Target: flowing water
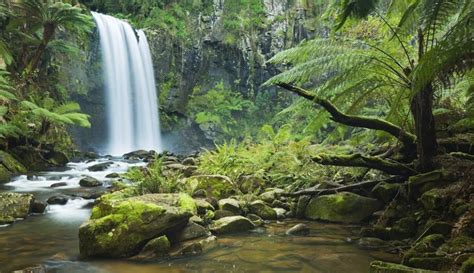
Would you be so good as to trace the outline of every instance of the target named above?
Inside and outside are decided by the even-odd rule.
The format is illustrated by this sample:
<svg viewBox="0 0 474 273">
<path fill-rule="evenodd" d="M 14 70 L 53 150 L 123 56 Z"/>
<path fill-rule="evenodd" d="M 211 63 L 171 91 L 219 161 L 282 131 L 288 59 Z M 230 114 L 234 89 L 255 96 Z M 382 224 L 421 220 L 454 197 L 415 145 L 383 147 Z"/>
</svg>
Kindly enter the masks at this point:
<svg viewBox="0 0 474 273">
<path fill-rule="evenodd" d="M 98 260 L 81 261 L 78 257 L 78 227 L 90 216 L 90 206 L 92 201 L 79 197 L 75 197 L 65 205 L 49 205 L 45 214 L 31 216 L 10 226 L 0 228 L 0 272 L 8 272 L 37 264 L 43 264 L 48 272 L 112 272 L 116 273 L 145 272 L 350 272 L 357 273 L 367 272 L 370 262 L 376 258 L 395 259 L 377 252 L 368 252 L 360 249 L 353 243 L 347 240 L 357 232 L 359 228 L 313 222 L 307 222 L 311 229 L 310 237 L 293 237 L 285 235 L 285 231 L 298 222 L 291 220 L 267 224 L 265 229 L 258 229 L 252 232 L 229 236 L 218 236 L 217 247 L 199 256 L 169 259 L 153 263 L 142 264 L 124 261 Z M 37 199 L 44 200 L 59 193 L 73 196 L 86 196 L 89 191 L 105 190 L 105 188 L 93 189 L 84 189 L 79 186 L 79 181 L 83 175 L 89 175 L 105 182 L 105 187 L 112 181 L 105 179 L 106 175 L 113 172 L 123 173 L 131 166 L 145 165 L 141 162 L 129 162 L 117 159 L 102 159 L 90 162 L 71 163 L 63 170 L 39 173 L 35 176 L 20 176 L 4 186 L 1 190 L 5 191 L 33 193 Z M 110 160 L 114 163 L 107 169 L 100 172 L 91 172 L 86 169 L 92 165 Z M 66 186 L 55 188 L 50 187 L 53 183 L 66 182 Z"/>
<path fill-rule="evenodd" d="M 153 67 L 147 38 L 142 30 L 135 30 L 127 23 L 111 16 L 93 12 L 93 16 L 96 22 L 99 33 L 105 82 L 105 88 L 108 125 L 108 146 L 103 153 L 115 155 L 121 155 L 130 151 L 141 149 L 161 151 L 161 143 L 157 95 Z"/>
</svg>

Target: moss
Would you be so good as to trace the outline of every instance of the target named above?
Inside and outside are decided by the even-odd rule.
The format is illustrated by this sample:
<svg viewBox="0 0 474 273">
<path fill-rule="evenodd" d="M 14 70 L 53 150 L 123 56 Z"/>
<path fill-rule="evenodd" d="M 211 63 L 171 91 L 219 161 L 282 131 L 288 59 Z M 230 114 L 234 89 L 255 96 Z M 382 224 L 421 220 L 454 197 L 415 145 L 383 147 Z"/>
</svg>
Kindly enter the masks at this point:
<svg viewBox="0 0 474 273">
<path fill-rule="evenodd" d="M 0 151 L 0 163 L 9 171 L 14 174 L 19 174 L 26 173 L 27 171 L 25 167 L 12 156 L 4 151 Z"/>
<path fill-rule="evenodd" d="M 466 252 L 471 249 L 474 244 L 474 239 L 470 237 L 466 236 L 458 236 L 442 245 L 440 249 L 444 252 L 449 253 L 457 253 Z"/>
<path fill-rule="evenodd" d="M 188 212 L 194 215 L 198 214 L 197 213 L 197 208 L 196 203 L 192 197 L 187 194 L 183 193 L 180 193 L 178 199 L 178 204 L 180 212 L 185 213 L 183 212 Z"/>
<path fill-rule="evenodd" d="M 220 199 L 228 197 L 235 192 L 235 188 L 229 177 L 214 175 L 209 175 L 207 176 L 195 176 L 190 178 L 187 183 L 194 186 L 196 190 L 202 189 L 206 191 L 208 196 L 212 196 Z"/>
<path fill-rule="evenodd" d="M 472 256 L 462 264 L 460 271 L 460 273 L 469 273 L 474 272 L 474 256 Z"/>
<path fill-rule="evenodd" d="M 265 220 L 275 220 L 277 219 L 277 215 L 276 211 L 267 205 L 262 201 L 258 200 L 259 201 L 255 201 L 250 204 L 250 211 Z"/>
<path fill-rule="evenodd" d="M 399 264 L 391 263 L 380 261 L 374 261 L 370 263 L 370 266 L 369 273 L 429 273 L 433 271 L 431 271 L 414 268 L 413 268 Z"/>
<path fill-rule="evenodd" d="M 12 173 L 6 169 L 3 165 L 0 164 L 0 183 L 8 183 L 10 180 L 12 176 Z"/>
<path fill-rule="evenodd" d="M 442 190 L 438 189 L 431 189 L 423 194 L 420 199 L 421 202 L 425 208 L 425 209 L 430 210 L 434 210 L 443 208 L 447 203 L 448 201 L 448 197 L 444 194 Z"/>
</svg>

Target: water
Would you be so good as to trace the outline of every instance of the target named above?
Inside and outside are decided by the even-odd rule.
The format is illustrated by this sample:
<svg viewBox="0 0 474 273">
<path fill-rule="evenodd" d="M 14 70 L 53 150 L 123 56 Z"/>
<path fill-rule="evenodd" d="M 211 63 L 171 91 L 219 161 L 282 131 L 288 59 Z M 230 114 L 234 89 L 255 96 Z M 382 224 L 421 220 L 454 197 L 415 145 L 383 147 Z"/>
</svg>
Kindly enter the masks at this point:
<svg viewBox="0 0 474 273">
<path fill-rule="evenodd" d="M 218 236 L 217 247 L 199 256 L 169 259 L 151 263 L 135 263 L 124 260 L 79 260 L 78 227 L 89 218 L 91 201 L 77 196 L 65 205 L 49 205 L 44 215 L 33 215 L 10 226 L 0 228 L 0 272 L 4 273 L 38 264 L 43 264 L 48 272 L 62 272 L 66 273 L 85 272 L 97 273 L 160 272 L 325 272 L 349 272 L 358 273 L 367 272 L 370 262 L 375 259 L 383 259 L 396 261 L 397 257 L 378 252 L 370 252 L 359 249 L 354 243 L 347 242 L 347 238 L 355 236 L 360 228 L 313 222 L 306 222 L 312 230 L 309 237 L 293 237 L 285 235 L 285 231 L 290 227 L 303 221 L 289 220 L 267 224 L 265 229 L 231 236 Z M 0 189 L 6 191 L 32 193 L 40 200 L 46 200 L 51 196 L 59 193 L 80 196 L 91 191 L 103 191 L 112 181 L 104 177 L 111 172 L 122 173 L 132 166 L 144 166 L 144 162 L 128 161 L 116 159 L 101 159 L 89 162 L 69 163 L 66 169 L 39 173 L 32 177 L 18 176 Z M 105 182 L 105 186 L 93 189 L 79 187 L 79 180 L 86 174 Z M 106 161 L 114 162 L 105 171 L 91 172 L 86 169 L 91 166 Z M 50 187 L 53 183 L 66 182 L 66 186 L 55 188 Z"/>
<path fill-rule="evenodd" d="M 114 17 L 93 12 L 93 16 L 96 22 L 99 32 L 105 80 L 105 85 L 108 126 L 108 146 L 104 153 L 115 155 L 121 155 L 129 151 L 141 149 L 161 151 L 161 142 L 157 96 L 153 69 L 150 52 L 146 36 L 142 30 L 135 31 L 129 24 Z"/>
</svg>

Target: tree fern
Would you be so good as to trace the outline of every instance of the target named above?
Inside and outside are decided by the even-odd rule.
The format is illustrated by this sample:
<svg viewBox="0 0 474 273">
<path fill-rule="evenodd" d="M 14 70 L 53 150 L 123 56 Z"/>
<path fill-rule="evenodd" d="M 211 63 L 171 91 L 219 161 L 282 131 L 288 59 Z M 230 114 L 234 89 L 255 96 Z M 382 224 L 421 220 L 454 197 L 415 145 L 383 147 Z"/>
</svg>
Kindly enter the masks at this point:
<svg viewBox="0 0 474 273">
<path fill-rule="evenodd" d="M 50 121 L 52 123 L 60 125 L 77 125 L 83 127 L 90 127 L 89 116 L 86 114 L 76 112 L 81 109 L 79 108 L 77 103 L 70 103 L 61 105 L 53 109 L 49 110 L 45 108 L 40 107 L 34 103 L 30 101 L 22 101 L 21 105 L 23 109 L 31 111 L 33 117 Z"/>
</svg>

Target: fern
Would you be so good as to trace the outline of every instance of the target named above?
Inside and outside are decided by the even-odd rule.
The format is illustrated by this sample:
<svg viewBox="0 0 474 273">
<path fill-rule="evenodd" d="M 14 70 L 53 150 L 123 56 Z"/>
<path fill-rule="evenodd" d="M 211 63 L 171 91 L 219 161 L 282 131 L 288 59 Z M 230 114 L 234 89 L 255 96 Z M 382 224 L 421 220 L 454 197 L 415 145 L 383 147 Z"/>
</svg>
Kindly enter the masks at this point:
<svg viewBox="0 0 474 273">
<path fill-rule="evenodd" d="M 77 112 L 80 109 L 77 103 L 70 103 L 59 106 L 51 110 L 44 108 L 40 107 L 34 103 L 30 101 L 22 101 L 21 105 L 24 110 L 28 110 L 32 113 L 35 118 L 44 119 L 49 121 L 55 124 L 62 125 L 77 125 L 83 127 L 90 127 L 91 125 L 89 121 L 89 115 Z"/>
</svg>

